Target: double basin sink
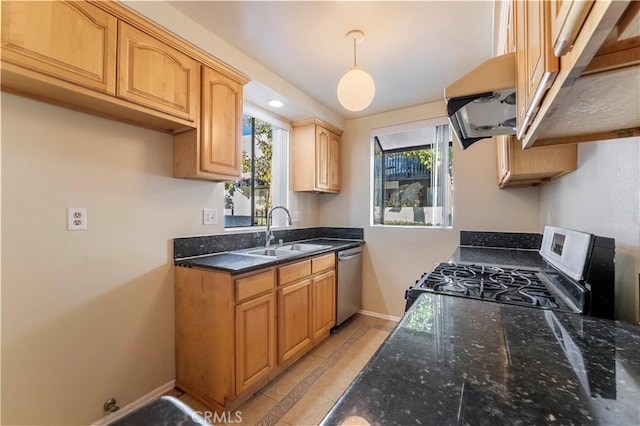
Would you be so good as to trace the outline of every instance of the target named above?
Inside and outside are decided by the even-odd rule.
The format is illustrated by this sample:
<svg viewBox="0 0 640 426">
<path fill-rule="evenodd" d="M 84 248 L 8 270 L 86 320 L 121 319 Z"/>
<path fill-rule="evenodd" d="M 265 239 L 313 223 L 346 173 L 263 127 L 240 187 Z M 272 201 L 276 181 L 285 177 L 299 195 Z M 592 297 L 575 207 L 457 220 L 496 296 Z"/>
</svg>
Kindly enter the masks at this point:
<svg viewBox="0 0 640 426">
<path fill-rule="evenodd" d="M 302 253 L 316 251 L 331 247 L 332 246 L 310 243 L 292 243 L 288 244 L 267 247 L 246 249 L 233 252 L 235 254 L 245 255 L 249 256 L 268 257 L 278 259 L 298 255 Z"/>
</svg>

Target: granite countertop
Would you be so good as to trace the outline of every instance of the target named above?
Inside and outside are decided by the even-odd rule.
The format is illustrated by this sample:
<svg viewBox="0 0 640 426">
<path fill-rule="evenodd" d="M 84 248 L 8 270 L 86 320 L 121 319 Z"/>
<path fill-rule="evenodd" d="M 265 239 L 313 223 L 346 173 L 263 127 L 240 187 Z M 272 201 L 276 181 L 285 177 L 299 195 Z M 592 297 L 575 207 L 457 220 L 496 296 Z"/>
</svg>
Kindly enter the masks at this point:
<svg viewBox="0 0 640 426">
<path fill-rule="evenodd" d="M 640 424 L 640 326 L 578 315 L 429 293 L 425 293 L 418 299 L 365 367 L 323 420 L 322 425 L 350 424 L 397 425 L 419 424 L 430 425 L 499 424 L 522 425 L 557 424 L 561 425 L 616 424 L 623 425 Z"/>
<path fill-rule="evenodd" d="M 470 263 L 498 265 L 520 268 L 544 268 L 544 262 L 539 253 L 542 238 L 541 234 L 500 232 L 466 231 L 460 231 L 460 245 L 454 252 L 449 261 L 457 264 Z"/>
<path fill-rule="evenodd" d="M 510 248 L 482 247 L 459 246 L 448 261 L 458 264 L 467 263 L 490 264 L 514 267 L 537 268 L 542 268 L 545 263 L 537 250 L 530 250 Z"/>
<path fill-rule="evenodd" d="M 315 238 L 302 241 L 295 241 L 294 243 L 304 242 L 328 246 L 322 249 L 313 251 L 301 252 L 295 255 L 280 258 L 276 258 L 264 256 L 251 256 L 229 252 L 224 252 L 185 259 L 177 259 L 173 262 L 176 266 L 193 267 L 199 267 L 229 272 L 233 274 L 240 274 L 263 268 L 329 252 L 342 250 L 360 246 L 364 244 L 364 240 L 353 239 Z M 271 248 L 277 248 L 275 244 Z M 285 244 L 293 243 L 288 241 Z"/>
</svg>

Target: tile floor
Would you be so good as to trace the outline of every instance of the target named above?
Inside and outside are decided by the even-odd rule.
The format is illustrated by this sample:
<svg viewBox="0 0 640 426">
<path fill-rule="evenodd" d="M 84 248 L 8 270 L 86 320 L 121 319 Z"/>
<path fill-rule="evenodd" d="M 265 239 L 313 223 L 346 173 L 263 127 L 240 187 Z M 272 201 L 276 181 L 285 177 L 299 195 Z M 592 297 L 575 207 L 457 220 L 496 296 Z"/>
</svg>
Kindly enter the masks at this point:
<svg viewBox="0 0 640 426">
<path fill-rule="evenodd" d="M 395 326 L 396 322 L 363 315 L 357 314 L 315 348 L 249 399 L 236 410 L 244 425 L 317 425 L 326 414 Z M 196 411 L 208 411 L 205 407 L 176 388 L 167 394 L 177 397 Z"/>
</svg>

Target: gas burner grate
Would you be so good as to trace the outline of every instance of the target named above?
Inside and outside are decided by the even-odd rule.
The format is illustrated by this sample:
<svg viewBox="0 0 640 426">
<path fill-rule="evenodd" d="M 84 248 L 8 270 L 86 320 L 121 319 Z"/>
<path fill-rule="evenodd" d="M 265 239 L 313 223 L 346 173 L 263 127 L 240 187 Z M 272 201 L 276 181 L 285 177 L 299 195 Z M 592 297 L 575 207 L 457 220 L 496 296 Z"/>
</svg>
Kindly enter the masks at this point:
<svg viewBox="0 0 640 426">
<path fill-rule="evenodd" d="M 435 266 L 432 271 L 424 275 L 418 287 L 428 288 L 437 293 L 480 299 L 513 304 L 551 309 L 560 308 L 554 297 L 537 276 L 535 271 L 514 269 L 483 265 L 458 265 L 450 263 L 440 263 Z"/>
</svg>

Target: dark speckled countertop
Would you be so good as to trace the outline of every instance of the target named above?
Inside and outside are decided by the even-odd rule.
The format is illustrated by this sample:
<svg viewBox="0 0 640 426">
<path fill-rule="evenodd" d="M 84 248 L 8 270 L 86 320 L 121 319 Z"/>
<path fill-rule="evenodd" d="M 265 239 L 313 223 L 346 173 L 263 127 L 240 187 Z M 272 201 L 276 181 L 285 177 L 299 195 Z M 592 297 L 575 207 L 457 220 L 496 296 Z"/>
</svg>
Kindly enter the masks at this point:
<svg viewBox="0 0 640 426">
<path fill-rule="evenodd" d="M 514 267 L 521 267 L 540 268 L 545 263 L 537 250 L 528 250 L 508 248 L 474 247 L 464 246 L 459 246 L 449 260 L 454 263 L 460 264 L 465 263 L 477 263 L 498 265 Z"/>
<path fill-rule="evenodd" d="M 640 425 L 640 326 L 571 314 L 435 294 L 425 293 L 416 302 L 324 419 L 322 425 L 353 424 L 394 425 L 539 425 L 546 424 L 569 425 Z"/>
<path fill-rule="evenodd" d="M 263 268 L 333 251 L 337 251 L 360 246 L 364 244 L 364 240 L 354 239 L 338 239 L 314 238 L 303 242 L 329 246 L 320 250 L 304 252 L 291 256 L 276 259 L 276 258 L 264 256 L 250 256 L 229 252 L 225 252 L 185 259 L 177 259 L 173 262 L 178 266 L 193 267 L 198 267 L 212 269 L 238 274 L 244 273 Z M 271 248 L 277 248 L 275 244 Z"/>
</svg>

